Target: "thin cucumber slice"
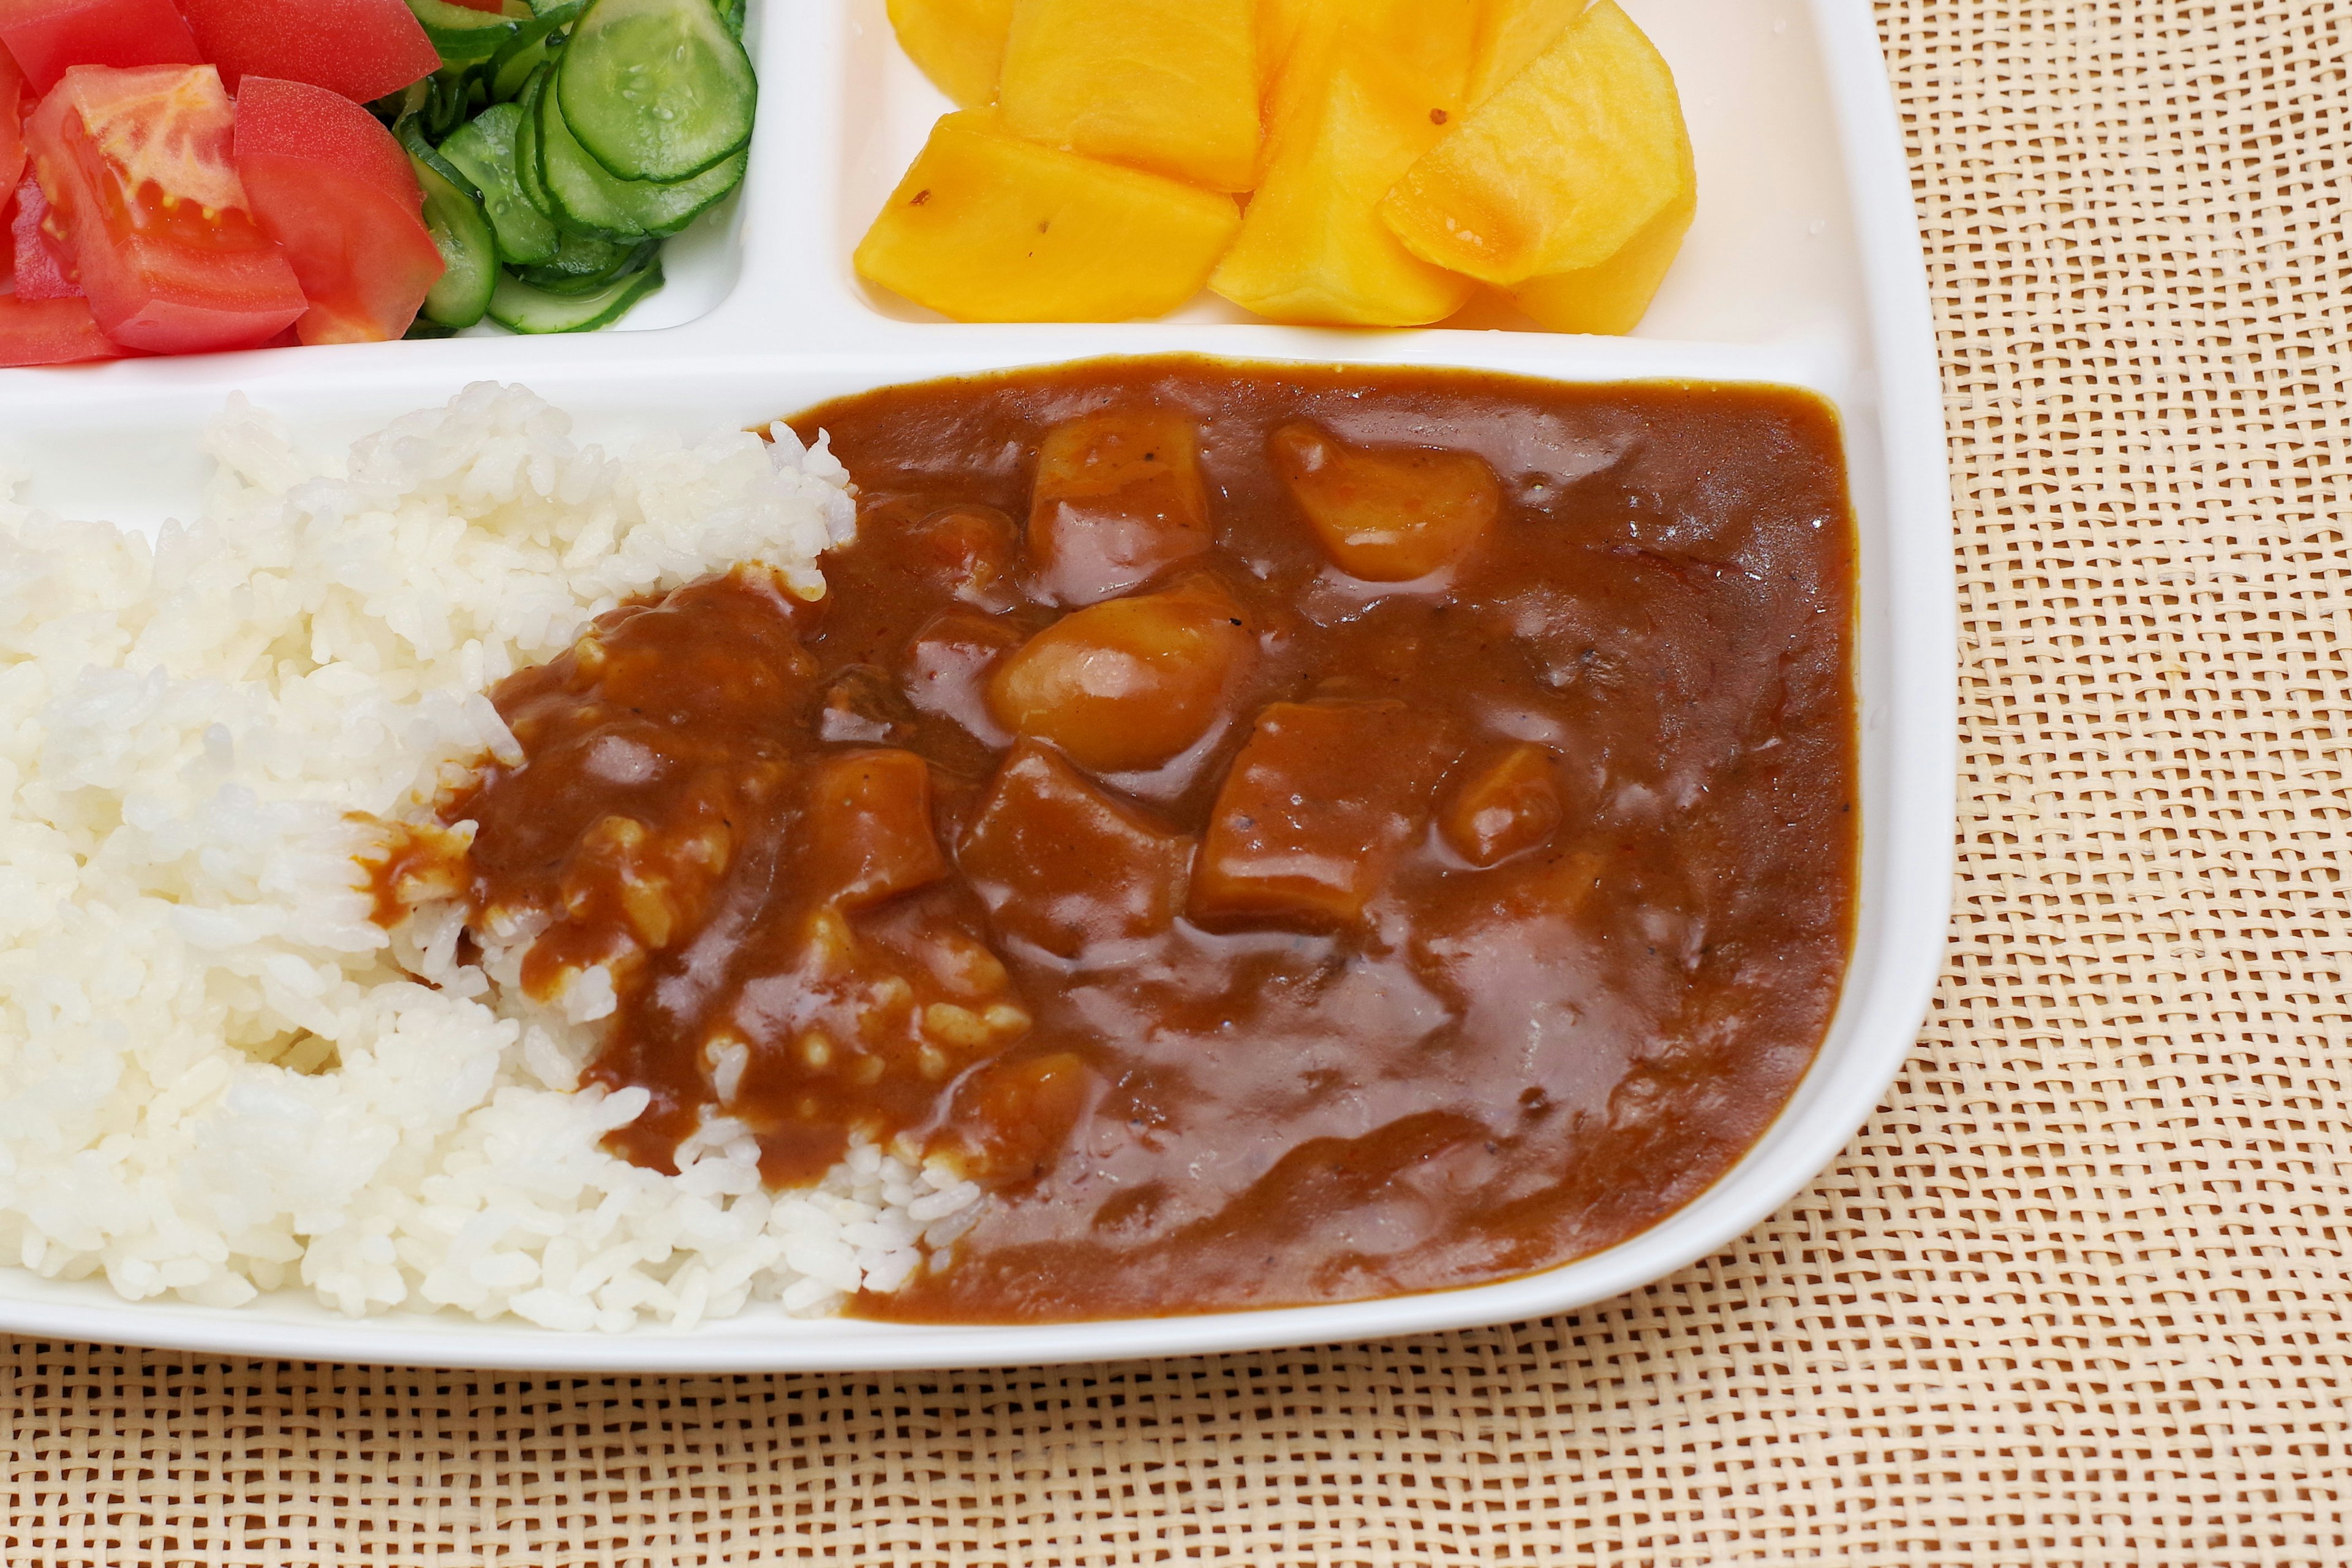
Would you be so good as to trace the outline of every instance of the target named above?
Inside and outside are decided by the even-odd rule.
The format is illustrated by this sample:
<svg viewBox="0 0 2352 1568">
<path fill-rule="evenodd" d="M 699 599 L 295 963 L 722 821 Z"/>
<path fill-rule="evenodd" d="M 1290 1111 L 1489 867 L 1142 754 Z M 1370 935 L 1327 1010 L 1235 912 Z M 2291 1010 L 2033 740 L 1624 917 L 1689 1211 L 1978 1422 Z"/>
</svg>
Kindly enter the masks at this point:
<svg viewBox="0 0 2352 1568">
<path fill-rule="evenodd" d="M 713 0 L 730 36 L 740 41 L 744 28 L 747 6 L 746 0 Z"/>
<path fill-rule="evenodd" d="M 488 67 L 488 91 L 491 103 L 512 101 L 518 99 L 531 74 L 550 58 L 551 49 L 561 41 L 552 36 L 574 20 L 585 6 L 585 0 L 564 0 L 541 9 L 532 19 L 521 22 L 515 36 L 492 57 Z"/>
<path fill-rule="evenodd" d="M 500 277 L 488 306 L 490 318 L 518 333 L 539 334 L 586 331 L 610 324 L 662 285 L 662 271 L 657 262 L 588 296 L 560 296 L 538 289 L 509 276 Z"/>
<path fill-rule="evenodd" d="M 516 135 L 522 114 L 514 104 L 497 104 L 486 110 L 452 133 L 440 146 L 441 155 L 468 178 L 481 192 L 482 205 L 494 230 L 499 260 L 509 265 L 534 266 L 550 262 L 557 253 L 560 237 L 552 223 L 526 201 L 515 174 Z"/>
<path fill-rule="evenodd" d="M 593 270 L 577 270 L 562 264 L 565 258 L 548 266 L 517 268 L 512 272 L 520 280 L 553 295 L 580 296 L 599 291 L 620 279 L 650 266 L 661 248 L 662 240 L 646 238 L 633 247 L 624 248 L 601 241 L 565 237 L 584 247 L 596 247 L 614 255 L 610 264 Z"/>
<path fill-rule="evenodd" d="M 524 280 L 554 292 L 582 292 L 603 287 L 627 270 L 638 247 L 563 232 L 554 258 L 541 266 L 519 268 L 518 273 Z M 658 242 L 639 242 L 639 247 Z"/>
<path fill-rule="evenodd" d="M 446 63 L 488 58 L 517 32 L 519 25 L 516 18 L 498 13 L 481 11 L 444 0 L 406 0 L 408 6 Z"/>
<path fill-rule="evenodd" d="M 531 106 L 538 174 L 556 225 L 574 232 L 613 240 L 635 240 L 646 232 L 615 194 L 625 183 L 614 180 L 578 147 L 558 109 L 557 85 L 560 64 L 551 65 L 542 74 Z"/>
<path fill-rule="evenodd" d="M 539 100 L 546 87 L 549 72 L 544 67 L 531 76 L 516 100 L 522 115 L 518 126 L 515 165 L 519 186 L 529 204 L 562 229 L 557 210 L 541 180 L 537 127 Z"/>
<path fill-rule="evenodd" d="M 493 104 L 511 102 L 518 99 L 532 73 L 546 64 L 549 58 L 550 40 L 542 37 L 501 52 L 493 61 L 490 68 L 488 95 Z"/>
<path fill-rule="evenodd" d="M 447 165 L 436 157 L 430 162 L 411 153 L 412 166 L 425 195 L 422 216 L 445 264 L 445 272 L 426 294 L 420 314 L 432 322 L 452 330 L 470 326 L 483 318 L 500 275 L 491 225 L 472 195 L 445 174 Z"/>
<path fill-rule="evenodd" d="M 742 150 L 751 135 L 758 85 L 748 56 L 710 0 L 593 0 L 575 26 L 556 68 L 555 95 L 583 151 L 618 179 L 669 183 L 690 179 Z"/>
<path fill-rule="evenodd" d="M 572 129 L 561 111 L 557 87 L 552 84 L 541 89 L 536 125 L 541 178 L 562 224 L 606 237 L 667 237 L 681 231 L 699 214 L 731 192 L 743 177 L 749 153 L 740 152 L 691 179 L 668 184 L 615 179 L 579 146 Z M 560 65 L 553 75 L 560 83 Z"/>
</svg>

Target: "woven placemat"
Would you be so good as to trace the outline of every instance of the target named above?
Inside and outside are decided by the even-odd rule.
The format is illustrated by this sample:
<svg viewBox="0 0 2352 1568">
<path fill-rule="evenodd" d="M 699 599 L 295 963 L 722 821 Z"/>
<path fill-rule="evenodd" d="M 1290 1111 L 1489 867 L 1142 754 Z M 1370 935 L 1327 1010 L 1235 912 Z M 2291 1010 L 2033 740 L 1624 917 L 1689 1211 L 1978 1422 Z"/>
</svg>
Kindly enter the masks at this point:
<svg viewBox="0 0 2352 1568">
<path fill-rule="evenodd" d="M 1996 5 L 1896 0 L 1877 9 L 1906 121 L 1944 349 L 1964 598 L 1960 881 L 1949 964 L 1925 1040 L 1884 1107 L 1819 1182 L 1736 1248 L 1639 1294 L 1559 1321 L 1392 1344 L 999 1375 L 663 1380 L 520 1378 L 247 1363 L 19 1341 L 5 1355 L 6 1563 L 364 1563 L 1360 1564 L 1603 1561 L 2208 1565 L 2352 1562 L 2345 1519 L 2352 1130 L 2343 842 L 2352 565 L 2338 512 L 2348 474 L 2344 194 L 2352 173 L 2351 6 L 2317 0 L 2047 0 Z"/>
</svg>

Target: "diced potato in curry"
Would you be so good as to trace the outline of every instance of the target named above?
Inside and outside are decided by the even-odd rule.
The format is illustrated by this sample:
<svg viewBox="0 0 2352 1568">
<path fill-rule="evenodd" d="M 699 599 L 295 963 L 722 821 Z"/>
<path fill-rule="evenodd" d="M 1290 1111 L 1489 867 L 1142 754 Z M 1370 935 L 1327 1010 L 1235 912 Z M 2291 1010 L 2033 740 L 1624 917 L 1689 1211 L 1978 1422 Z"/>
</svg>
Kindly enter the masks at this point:
<svg viewBox="0 0 2352 1568">
<path fill-rule="evenodd" d="M 1087 605 L 1143 585 L 1171 566 L 1207 552 L 1216 542 L 1199 467 L 1196 432 L 1190 418 L 1174 411 L 1145 408 L 1104 411 L 1055 427 L 1040 446 L 1027 533 L 1035 585 L 1049 603 L 1075 606 Z"/>
<path fill-rule="evenodd" d="M 1255 0 L 1015 0 L 998 98 L 1009 131 L 1039 142 L 1146 169 L 1213 191 L 1245 192 L 1255 184 L 1259 157 L 1260 113 Z"/>
<path fill-rule="evenodd" d="M 1098 944 L 1133 942 L 1168 931 L 1181 910 L 1193 848 L 1192 840 L 1098 787 L 1048 746 L 1024 741 L 1007 757 L 958 847 L 958 867 L 987 905 L 999 931 L 1061 957 L 1076 958 Z M 1072 878 L 1071 868 L 1084 868 L 1083 877 Z"/>
<path fill-rule="evenodd" d="M 1396 182 L 1444 133 L 1444 121 L 1460 112 L 1461 72 L 1441 82 L 1373 30 L 1328 23 L 1310 26 L 1292 50 L 1290 73 L 1280 92 L 1265 176 L 1251 202 L 1236 241 L 1209 281 L 1213 291 L 1260 315 L 1281 321 L 1339 325 L 1408 326 L 1438 321 L 1460 310 L 1474 290 L 1470 279 L 1422 260 L 1406 248 L 1378 216 L 1381 202 Z"/>
<path fill-rule="evenodd" d="M 1240 224 L 1234 199 L 1152 174 L 1022 140 L 1006 132 L 991 113 L 965 112 L 944 117 L 856 250 L 856 269 L 867 280 L 955 319 L 968 321 L 1116 321 L 1165 314 L 1199 291 Z"/>
<path fill-rule="evenodd" d="M 901 47 L 940 89 L 964 110 L 988 107 L 995 100 L 1013 0 L 887 0 L 887 14 Z"/>
<path fill-rule="evenodd" d="M 950 867 L 938 843 L 932 822 L 929 764 L 915 752 L 896 748 L 846 752 L 824 758 L 812 773 L 803 806 L 805 830 L 797 868 L 811 901 L 849 910 L 863 909 L 945 877 Z"/>
<path fill-rule="evenodd" d="M 1274 464 L 1332 563 L 1352 576 L 1373 582 L 1404 582 L 1423 577 L 1465 556 L 1487 533 L 1500 517 L 1500 482 L 1486 461 L 1473 453 L 1428 449 L 1358 447 L 1340 441 L 1311 425 L 1297 423 L 1277 428 L 1269 441 Z"/>
<path fill-rule="evenodd" d="M 1254 661 L 1256 645 L 1239 605 L 1215 579 L 1202 574 L 1160 593 L 1117 599 L 1072 612 L 1041 632 L 999 667 L 990 682 L 987 700 L 996 721 L 1011 732 L 1049 741 L 1081 766 L 1104 773 L 1154 768 L 1191 748 L 1220 722 L 1228 689 Z"/>
<path fill-rule="evenodd" d="M 1260 923 L 1336 931 L 1352 926 L 1385 885 L 1399 858 L 1427 819 L 1427 796 L 1444 763 L 1442 721 L 1400 700 L 1276 703 L 1264 710 L 1217 795 L 1192 886 L 1189 910 L 1193 920 L 1211 926 Z"/>
<path fill-rule="evenodd" d="M 943 1150 L 964 1175 L 1006 1185 L 1036 1177 L 1058 1152 L 1097 1091 L 1097 1079 L 1083 1059 L 1072 1052 L 1058 1052 L 992 1064 L 980 1070 L 960 1089 L 950 1119 L 952 1147 Z"/>
<path fill-rule="evenodd" d="M 1670 68 L 1613 0 L 1596 0 L 1550 47 L 1475 108 L 1408 170 L 1381 205 L 1381 217 L 1408 248 L 1426 261 L 1507 289 L 1536 278 L 1599 267 L 1689 193 L 1692 167 L 1686 132 Z"/>
</svg>

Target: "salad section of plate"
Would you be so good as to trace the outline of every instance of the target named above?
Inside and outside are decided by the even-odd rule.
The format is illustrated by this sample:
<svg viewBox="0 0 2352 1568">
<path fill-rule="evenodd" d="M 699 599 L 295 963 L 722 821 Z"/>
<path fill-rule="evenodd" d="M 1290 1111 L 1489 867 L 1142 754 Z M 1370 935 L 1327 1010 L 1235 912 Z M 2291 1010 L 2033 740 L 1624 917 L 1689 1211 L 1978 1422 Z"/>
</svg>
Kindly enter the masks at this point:
<svg viewBox="0 0 2352 1568">
<path fill-rule="evenodd" d="M 407 1312 L 349 1320 L 285 1291 L 233 1309 L 121 1300 L 100 1283 L 64 1284 L 0 1268 L 0 1329 L 244 1353 L 489 1367 L 667 1371 L 966 1366 L 1176 1353 L 1383 1336 L 1545 1315 L 1635 1288 L 1726 1245 L 1801 1187 L 1854 1132 L 1910 1047 L 1939 962 L 1948 903 L 1952 755 L 1951 603 L 1938 378 L 1901 143 L 1870 18 L 1840 0 L 1783 1 L 1702 16 L 1671 0 L 1626 1 L 1676 70 L 1698 163 L 1699 210 L 1682 257 L 1637 335 L 1614 340 L 1517 331 L 1332 331 L 1257 325 L 1209 303 L 1164 321 L 1092 326 L 967 326 L 930 319 L 858 283 L 849 253 L 946 103 L 897 51 L 880 0 L 751 6 L 745 35 L 761 74 L 761 110 L 742 192 L 671 244 L 667 285 L 616 331 L 562 338 L 466 338 L 0 373 L 0 465 L 28 479 L 19 499 L 52 512 L 145 524 L 194 513 L 207 468 L 202 434 L 235 393 L 281 416 L 306 443 L 330 447 L 482 380 L 520 383 L 580 416 L 582 437 L 624 444 L 633 431 L 759 425 L 832 397 L 912 380 L 1100 356 L 1191 352 L 1260 361 L 1457 366 L 1578 381 L 1767 381 L 1820 393 L 1842 417 L 1861 552 L 1858 639 L 1863 842 L 1856 947 L 1830 1037 L 1784 1112 L 1727 1177 L 1654 1227 L 1602 1252 L 1504 1284 L 1339 1305 L 1038 1327 L 919 1327 L 793 1319 L 759 1308 L 692 1328 L 593 1334 Z"/>
</svg>

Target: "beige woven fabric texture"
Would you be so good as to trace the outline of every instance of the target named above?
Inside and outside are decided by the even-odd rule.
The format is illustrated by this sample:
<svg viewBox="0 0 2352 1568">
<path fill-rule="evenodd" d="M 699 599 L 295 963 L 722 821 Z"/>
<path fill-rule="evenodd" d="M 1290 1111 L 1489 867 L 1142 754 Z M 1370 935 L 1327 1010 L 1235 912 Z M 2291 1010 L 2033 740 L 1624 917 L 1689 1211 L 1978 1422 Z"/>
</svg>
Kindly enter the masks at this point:
<svg viewBox="0 0 2352 1568">
<path fill-rule="evenodd" d="M 2352 1177 L 2344 831 L 2352 572 L 2340 510 L 2352 473 L 2346 352 L 2352 5 L 2315 0 L 1889 0 L 1878 20 L 1904 111 L 1943 348 L 1963 603 L 1960 879 L 1948 967 L 1920 1047 L 1884 1106 L 1819 1182 L 1734 1249 L 1637 1294 L 1562 1320 L 1400 1343 L 1007 1374 L 596 1381 L 282 1365 L 16 1342 L 0 1362 L 6 1563 L 1009 1565 L 1839 1563 L 2205 1565 L 2352 1563 L 2347 1531 L 2347 1177 Z"/>
</svg>

